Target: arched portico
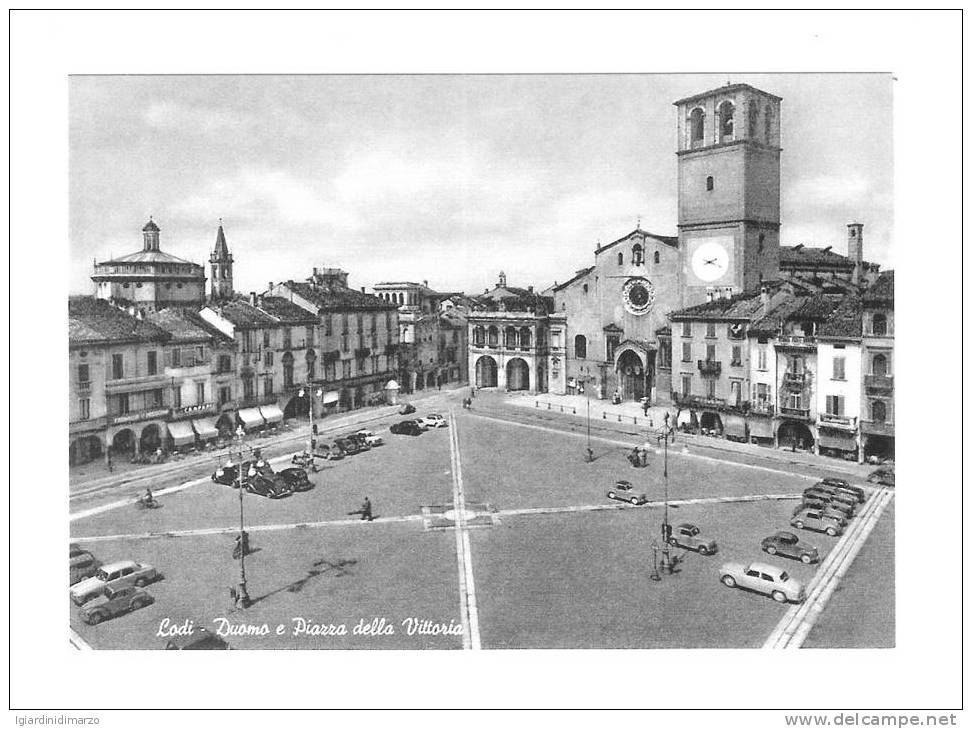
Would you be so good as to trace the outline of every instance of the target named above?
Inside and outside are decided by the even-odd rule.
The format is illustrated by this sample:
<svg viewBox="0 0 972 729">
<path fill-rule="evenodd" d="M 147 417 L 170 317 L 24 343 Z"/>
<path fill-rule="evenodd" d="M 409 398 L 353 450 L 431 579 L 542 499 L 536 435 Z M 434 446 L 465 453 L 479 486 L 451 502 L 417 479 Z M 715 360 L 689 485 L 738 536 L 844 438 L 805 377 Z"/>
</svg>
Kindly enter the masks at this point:
<svg viewBox="0 0 972 729">
<path fill-rule="evenodd" d="M 483 388 L 492 388 L 498 386 L 498 369 L 496 361 L 491 356 L 485 355 L 477 359 L 475 365 L 475 381 L 476 387 Z"/>
<path fill-rule="evenodd" d="M 157 424 L 152 423 L 145 426 L 142 430 L 140 438 L 140 451 L 143 453 L 151 453 L 162 447 L 161 429 Z"/>
<path fill-rule="evenodd" d="M 530 390 L 530 368 L 527 362 L 523 359 L 519 357 L 514 357 L 507 362 L 506 367 L 506 381 L 507 391 Z"/>
<path fill-rule="evenodd" d="M 85 463 L 101 458 L 104 452 L 103 444 L 101 438 L 96 435 L 87 435 L 78 438 L 71 442 L 69 450 L 69 461 L 70 465 L 77 465 Z"/>
<path fill-rule="evenodd" d="M 705 411 L 701 415 L 699 421 L 699 426 L 704 434 L 716 435 L 720 436 L 724 433 L 724 428 L 721 416 L 717 412 Z"/>
<path fill-rule="evenodd" d="M 137 442 L 134 431 L 128 428 L 125 428 L 115 433 L 113 437 L 111 446 L 113 453 L 119 454 L 136 452 Z"/>
<path fill-rule="evenodd" d="M 806 450 L 815 451 L 816 447 L 816 439 L 813 430 L 805 423 L 795 420 L 783 419 L 777 430 L 777 442 L 779 446 Z"/>
</svg>

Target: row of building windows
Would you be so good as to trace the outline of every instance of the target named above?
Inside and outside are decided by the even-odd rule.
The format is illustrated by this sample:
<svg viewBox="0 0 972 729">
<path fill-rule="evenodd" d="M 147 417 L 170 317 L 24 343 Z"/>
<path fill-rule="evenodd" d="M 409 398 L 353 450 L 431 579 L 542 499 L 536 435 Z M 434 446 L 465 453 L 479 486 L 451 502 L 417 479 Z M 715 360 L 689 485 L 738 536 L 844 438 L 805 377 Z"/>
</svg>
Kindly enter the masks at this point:
<svg viewBox="0 0 972 729">
<path fill-rule="evenodd" d="M 519 347 L 524 348 L 531 347 L 533 339 L 532 329 L 528 327 L 522 327 L 518 329 L 514 327 L 506 327 L 503 331 L 503 341 L 505 347 Z M 473 344 L 478 347 L 487 346 L 493 347 L 499 346 L 500 336 L 500 331 L 495 325 L 487 328 L 478 326 L 473 328 Z M 453 342 L 458 341 L 454 333 Z"/>
<path fill-rule="evenodd" d="M 644 264 L 644 250 L 640 243 L 636 243 L 632 248 L 632 256 L 631 260 L 632 264 L 636 266 Z M 624 256 L 623 252 L 618 252 L 617 257 L 617 262 L 618 266 L 624 265 Z M 660 255 L 659 251 L 655 251 L 653 255 L 653 261 L 656 265 L 660 263 Z M 584 288 L 585 294 L 587 291 L 587 285 L 585 284 Z"/>
</svg>

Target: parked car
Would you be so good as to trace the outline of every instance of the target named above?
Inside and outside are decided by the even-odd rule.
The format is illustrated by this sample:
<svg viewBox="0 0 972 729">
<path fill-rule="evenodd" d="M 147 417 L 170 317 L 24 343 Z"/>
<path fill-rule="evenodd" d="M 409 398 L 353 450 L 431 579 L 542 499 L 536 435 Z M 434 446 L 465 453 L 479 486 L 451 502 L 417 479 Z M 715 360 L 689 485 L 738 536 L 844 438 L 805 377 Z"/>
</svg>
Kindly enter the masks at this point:
<svg viewBox="0 0 972 729">
<path fill-rule="evenodd" d="M 230 646 L 219 636 L 204 627 L 197 627 L 188 635 L 179 635 L 171 637 L 165 644 L 165 650 L 229 650 Z"/>
<path fill-rule="evenodd" d="M 804 498 L 812 498 L 829 503 L 833 508 L 837 508 L 853 517 L 858 503 L 857 498 L 845 493 L 841 493 L 836 487 L 816 485 L 809 488 L 804 491 Z"/>
<path fill-rule="evenodd" d="M 607 492 L 607 497 L 613 500 L 624 501 L 637 506 L 643 505 L 649 501 L 645 493 L 638 493 L 633 490 L 633 486 L 629 481 L 623 480 L 618 480 L 612 489 Z"/>
<path fill-rule="evenodd" d="M 228 463 L 219 467 L 212 475 L 212 480 L 217 483 L 235 488 L 238 488 L 239 478 L 238 472 L 240 464 Z M 249 460 L 242 463 L 244 477 L 247 477 L 251 468 L 261 475 L 268 477 L 272 477 L 273 473 L 273 469 L 266 461 L 260 460 L 253 461 Z"/>
<path fill-rule="evenodd" d="M 863 488 L 858 486 L 849 484 L 846 480 L 837 478 L 824 478 L 820 483 L 834 487 L 838 493 L 842 493 L 853 497 L 859 503 L 865 503 L 867 495 Z"/>
<path fill-rule="evenodd" d="M 362 447 L 358 443 L 351 439 L 347 438 L 339 438 L 335 440 L 335 442 L 345 455 L 354 455 L 363 451 Z"/>
<path fill-rule="evenodd" d="M 371 444 L 362 436 L 361 436 L 356 432 L 347 435 L 343 437 L 343 440 L 352 441 L 359 449 L 359 451 L 366 451 L 371 449 Z"/>
<path fill-rule="evenodd" d="M 777 533 L 762 540 L 761 549 L 771 555 L 778 555 L 800 560 L 805 564 L 811 564 L 819 561 L 819 554 L 816 547 L 800 542 L 798 537 L 791 532 L 779 531 Z"/>
<path fill-rule="evenodd" d="M 398 409 L 399 414 L 404 415 L 410 414 L 416 412 L 415 407 L 409 403 L 402 403 Z"/>
<path fill-rule="evenodd" d="M 73 557 L 77 556 L 81 554 L 87 554 L 87 550 L 83 549 L 81 546 L 76 543 L 69 543 L 69 557 Z"/>
<path fill-rule="evenodd" d="M 805 508 L 815 508 L 830 513 L 843 519 L 848 520 L 853 517 L 854 513 L 852 508 L 841 502 L 837 501 L 832 501 L 829 497 L 815 493 L 805 494 L 801 502 L 793 511 L 794 514 Z"/>
<path fill-rule="evenodd" d="M 756 562 L 746 565 L 735 563 L 728 563 L 723 565 L 720 570 L 720 581 L 729 588 L 738 587 L 751 590 L 768 595 L 778 602 L 802 602 L 805 598 L 805 589 L 802 584 L 788 575 L 786 571 L 772 565 Z"/>
<path fill-rule="evenodd" d="M 289 497 L 294 493 L 287 479 L 279 478 L 277 474 L 269 477 L 259 474 L 246 481 L 246 492 L 272 499 L 277 499 Z"/>
<path fill-rule="evenodd" d="M 371 447 L 375 447 L 383 445 L 384 443 L 383 439 L 372 431 L 368 430 L 359 430 L 356 434 L 364 439 Z"/>
<path fill-rule="evenodd" d="M 126 560 L 103 565 L 95 575 L 80 582 L 70 588 L 70 594 L 73 601 L 79 605 L 102 593 L 106 587 L 117 589 L 134 586 L 142 587 L 163 577 L 152 565 Z"/>
<path fill-rule="evenodd" d="M 135 587 L 122 587 L 118 588 L 106 587 L 101 594 L 86 602 L 80 609 L 81 618 L 88 624 L 96 624 L 121 614 L 148 606 L 155 601 L 147 592 Z"/>
<path fill-rule="evenodd" d="M 94 557 L 91 553 L 82 550 L 71 557 L 69 562 L 70 580 L 69 584 L 73 585 L 84 579 L 94 576 L 98 571 L 101 566 L 101 562 Z"/>
<path fill-rule="evenodd" d="M 446 418 L 440 414 L 436 413 L 432 413 L 427 415 L 421 419 L 428 428 L 439 428 L 448 427 L 448 422 Z"/>
<path fill-rule="evenodd" d="M 790 525 L 800 529 L 809 529 L 823 532 L 831 536 L 838 536 L 842 534 L 846 525 L 846 521 L 831 513 L 812 507 L 804 507 L 796 512 L 790 520 Z"/>
<path fill-rule="evenodd" d="M 316 444 L 313 454 L 315 458 L 320 458 L 326 460 L 340 460 L 346 456 L 343 450 L 336 442 Z"/>
<path fill-rule="evenodd" d="M 895 471 L 893 466 L 882 466 L 871 473 L 867 478 L 867 482 L 889 487 L 895 487 Z"/>
<path fill-rule="evenodd" d="M 285 482 L 289 487 L 291 491 L 300 492 L 312 490 L 315 487 L 308 477 L 306 471 L 302 468 L 295 468 L 287 468 L 282 470 L 276 474 L 276 478 Z"/>
<path fill-rule="evenodd" d="M 686 549 L 691 549 L 696 551 L 703 556 L 716 553 L 718 549 L 716 542 L 711 539 L 707 539 L 700 536 L 700 530 L 696 525 L 688 523 L 683 523 L 674 527 L 670 538 L 669 539 L 669 544 Z"/>
<path fill-rule="evenodd" d="M 395 424 L 390 427 L 390 432 L 394 434 L 400 434 L 414 436 L 422 435 L 420 434 L 424 431 L 412 420 L 405 420 Z"/>
</svg>

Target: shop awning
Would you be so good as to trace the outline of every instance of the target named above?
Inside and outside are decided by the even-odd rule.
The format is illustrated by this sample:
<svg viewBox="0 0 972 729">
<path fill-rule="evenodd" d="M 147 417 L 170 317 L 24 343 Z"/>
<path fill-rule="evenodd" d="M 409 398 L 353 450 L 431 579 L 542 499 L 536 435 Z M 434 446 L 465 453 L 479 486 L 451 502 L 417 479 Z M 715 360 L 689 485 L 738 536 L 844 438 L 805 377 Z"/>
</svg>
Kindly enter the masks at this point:
<svg viewBox="0 0 972 729">
<path fill-rule="evenodd" d="M 210 418 L 200 418 L 192 420 L 192 424 L 196 432 L 201 439 L 205 440 L 218 438 L 219 432 L 216 426 L 216 417 Z"/>
<path fill-rule="evenodd" d="M 320 400 L 323 405 L 331 405 L 337 403 L 339 400 L 339 391 L 332 391 L 326 392 L 321 396 Z M 391 381 L 392 383 L 395 381 Z"/>
<path fill-rule="evenodd" d="M 723 420 L 724 434 L 730 437 L 746 438 L 746 421 L 741 417 L 737 415 L 733 415 L 729 414 L 724 416 Z"/>
<path fill-rule="evenodd" d="M 180 446 L 190 444 L 195 442 L 195 435 L 190 421 L 180 421 L 167 423 L 166 426 L 175 446 Z"/>
<path fill-rule="evenodd" d="M 678 413 L 677 424 L 678 426 L 687 425 L 694 426 L 697 421 L 691 410 L 683 410 Z"/>
<path fill-rule="evenodd" d="M 269 424 L 280 422 L 283 420 L 283 413 L 277 405 L 268 405 L 266 406 L 261 406 L 259 409 L 265 421 Z"/>
<path fill-rule="evenodd" d="M 237 415 L 246 430 L 264 425 L 264 420 L 259 408 L 245 408 L 239 410 Z"/>
<path fill-rule="evenodd" d="M 768 418 L 752 417 L 748 419 L 749 433 L 751 437 L 768 438 L 773 438 L 773 428 L 772 419 Z"/>
<path fill-rule="evenodd" d="M 838 431 L 821 431 L 818 443 L 819 447 L 839 450 L 850 451 L 856 450 L 857 444 L 854 435 L 842 433 Z"/>
</svg>

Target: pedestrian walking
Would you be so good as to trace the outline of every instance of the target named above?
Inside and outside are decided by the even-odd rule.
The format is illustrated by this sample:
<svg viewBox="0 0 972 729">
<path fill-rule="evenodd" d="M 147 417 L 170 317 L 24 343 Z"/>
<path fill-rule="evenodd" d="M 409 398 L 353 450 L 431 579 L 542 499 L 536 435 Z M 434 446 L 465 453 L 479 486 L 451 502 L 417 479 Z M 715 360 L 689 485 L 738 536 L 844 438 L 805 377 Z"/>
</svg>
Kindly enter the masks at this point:
<svg viewBox="0 0 972 729">
<path fill-rule="evenodd" d="M 647 398 L 646 398 L 643 403 L 643 411 L 645 416 L 647 417 L 649 408 L 649 404 Z"/>
<path fill-rule="evenodd" d="M 366 496 L 362 505 L 361 510 L 361 519 L 364 520 L 373 521 L 372 503 L 371 503 L 369 498 Z"/>
<path fill-rule="evenodd" d="M 111 452 L 110 448 L 106 451 L 107 459 L 107 467 L 109 472 L 112 473 L 113 471 L 113 464 Z"/>
</svg>

